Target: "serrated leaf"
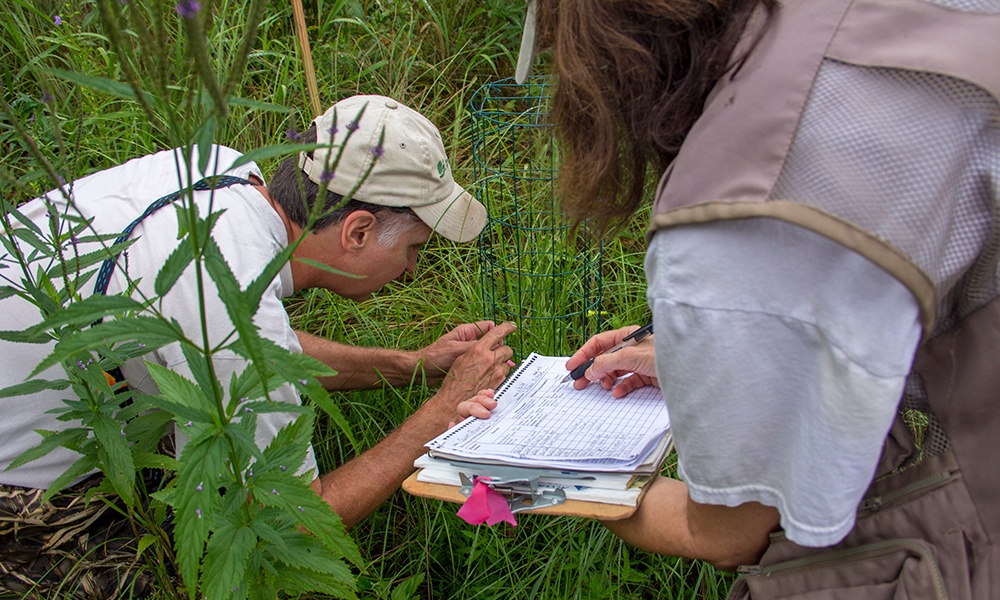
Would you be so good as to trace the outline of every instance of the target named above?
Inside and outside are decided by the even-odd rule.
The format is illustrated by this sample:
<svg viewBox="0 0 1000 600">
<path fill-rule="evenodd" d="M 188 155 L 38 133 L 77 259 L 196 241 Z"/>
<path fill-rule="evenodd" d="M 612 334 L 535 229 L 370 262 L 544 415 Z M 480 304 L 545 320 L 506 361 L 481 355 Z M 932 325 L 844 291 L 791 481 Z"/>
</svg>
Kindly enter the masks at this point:
<svg viewBox="0 0 1000 600">
<path fill-rule="evenodd" d="M 292 476 L 286 472 L 271 471 L 253 479 L 250 489 L 255 500 L 266 506 L 282 509 L 293 516 L 299 523 L 314 535 L 330 550 L 360 567 L 364 562 L 356 546 L 345 534 L 343 524 L 327 503 L 322 500 L 303 479 Z"/>
<path fill-rule="evenodd" d="M 214 405 L 201 388 L 175 371 L 147 361 L 147 367 L 151 376 L 160 390 L 160 396 L 148 399 L 155 406 L 180 414 L 178 407 L 183 407 L 185 417 L 190 419 L 192 414 L 199 414 L 198 421 L 216 422 L 219 416 L 210 408 Z"/>
<path fill-rule="evenodd" d="M 349 568 L 339 560 L 332 560 L 325 547 L 314 537 L 307 533 L 294 530 L 281 532 L 252 524 L 255 531 L 265 530 L 265 535 L 260 536 L 268 541 L 266 552 L 272 555 L 274 559 L 290 567 L 302 568 L 321 573 L 325 573 L 348 581 L 353 577 Z"/>
<path fill-rule="evenodd" d="M 221 404 L 221 396 L 222 390 L 215 377 L 210 370 L 208 362 L 212 358 L 206 357 L 199 349 L 184 343 L 182 350 L 186 363 L 202 392 L 203 397 L 210 400 L 212 407 Z"/>
<path fill-rule="evenodd" d="M 138 312 L 144 309 L 146 305 L 127 296 L 94 294 L 80 301 L 73 302 L 56 313 L 30 328 L 29 331 L 41 332 L 54 330 L 69 325 L 76 325 L 88 327 L 93 323 L 106 317 L 129 312 Z"/>
<path fill-rule="evenodd" d="M 9 470 L 17 468 L 33 461 L 46 455 L 56 448 L 64 447 L 68 444 L 76 445 L 83 441 L 88 435 L 88 430 L 83 428 L 70 428 L 55 432 L 36 430 L 42 437 L 41 442 L 35 446 L 28 449 L 19 455 L 4 470 Z"/>
<path fill-rule="evenodd" d="M 183 340 L 184 336 L 176 322 L 168 322 L 160 318 L 140 315 L 121 319 L 109 320 L 74 333 L 60 340 L 51 354 L 41 361 L 29 377 L 33 377 L 53 365 L 69 359 L 80 353 L 97 350 L 112 344 L 137 340 L 142 342 L 149 351 L 174 342 Z"/>
<path fill-rule="evenodd" d="M 56 494 L 69 485 L 75 480 L 97 469 L 98 465 L 94 457 L 89 455 L 84 455 L 53 481 L 47 489 L 40 500 L 42 504 L 47 503 Z"/>
<path fill-rule="evenodd" d="M 339 576 L 292 567 L 281 570 L 281 589 L 289 593 L 307 594 L 313 592 L 319 592 L 341 598 L 356 598 L 356 585 L 353 578 L 345 580 Z"/>
<path fill-rule="evenodd" d="M 185 585 L 193 597 L 197 588 L 200 560 L 211 529 L 215 523 L 215 506 L 221 502 L 218 485 L 225 468 L 225 459 L 227 455 L 227 444 L 222 436 L 216 435 L 208 438 L 192 440 L 184 448 L 179 459 L 181 464 L 171 502 L 175 509 L 176 526 L 174 533 L 175 547 L 179 570 Z"/>
<path fill-rule="evenodd" d="M 191 263 L 194 259 L 193 250 L 189 241 L 185 239 L 180 242 L 164 263 L 157 275 L 154 285 L 154 290 L 156 294 L 163 296 L 172 288 L 184 271 Z"/>
<path fill-rule="evenodd" d="M 255 546 L 257 537 L 249 527 L 235 527 L 229 524 L 225 524 L 216 529 L 208 541 L 202 578 L 202 591 L 207 599 L 229 598 L 235 589 L 246 585 L 245 577 L 248 559 Z"/>
<path fill-rule="evenodd" d="M 45 390 L 60 390 L 67 389 L 70 385 L 70 381 L 63 379 L 50 380 L 34 379 L 18 384 L 0 389 L 0 398 L 30 395 Z"/>
<path fill-rule="evenodd" d="M 98 414 L 91 421 L 95 436 L 99 443 L 98 456 L 102 463 L 102 470 L 105 477 L 109 479 L 118 495 L 130 506 L 134 505 L 135 497 L 133 492 L 135 475 L 135 467 L 131 451 L 127 443 L 121 424 L 103 414 Z"/>
</svg>

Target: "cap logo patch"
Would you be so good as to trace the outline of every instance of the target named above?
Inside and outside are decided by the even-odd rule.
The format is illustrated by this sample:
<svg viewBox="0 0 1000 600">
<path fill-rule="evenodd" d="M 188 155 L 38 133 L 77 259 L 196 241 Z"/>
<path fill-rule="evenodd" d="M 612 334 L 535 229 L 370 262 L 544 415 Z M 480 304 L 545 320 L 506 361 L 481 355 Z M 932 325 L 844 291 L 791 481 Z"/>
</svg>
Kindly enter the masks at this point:
<svg viewBox="0 0 1000 600">
<path fill-rule="evenodd" d="M 444 177 L 449 165 L 447 161 L 438 161 L 437 166 L 438 173 L 440 178 Z"/>
</svg>

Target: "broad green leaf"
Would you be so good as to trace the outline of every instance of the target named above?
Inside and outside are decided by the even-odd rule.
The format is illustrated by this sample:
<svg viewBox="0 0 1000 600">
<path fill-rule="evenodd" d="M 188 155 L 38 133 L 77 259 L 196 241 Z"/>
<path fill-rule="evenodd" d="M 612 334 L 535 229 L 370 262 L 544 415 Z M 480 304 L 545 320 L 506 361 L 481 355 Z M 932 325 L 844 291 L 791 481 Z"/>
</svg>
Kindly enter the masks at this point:
<svg viewBox="0 0 1000 600">
<path fill-rule="evenodd" d="M 204 391 L 192 382 L 175 371 L 153 363 L 147 363 L 150 375 L 156 383 L 160 391 L 160 398 L 149 400 L 155 405 L 159 400 L 163 400 L 185 406 L 200 412 L 213 413 L 212 409 L 214 405 L 211 398 L 207 397 Z"/>
<path fill-rule="evenodd" d="M 14 331 L 0 331 L 0 340 L 3 340 L 18 343 L 41 344 L 52 342 L 52 337 L 44 332 Z"/>
<path fill-rule="evenodd" d="M 107 320 L 64 338 L 57 343 L 53 352 L 41 362 L 29 376 L 34 376 L 50 366 L 69 359 L 78 354 L 100 349 L 108 345 L 129 341 L 140 341 L 150 350 L 184 339 L 184 335 L 176 321 L 168 322 L 161 318 L 146 316 L 131 316 L 124 319 Z"/>
<path fill-rule="evenodd" d="M 84 455 L 53 481 L 40 500 L 43 504 L 51 500 L 54 495 L 69 485 L 75 480 L 93 471 L 97 470 L 98 467 L 96 459 L 90 455 Z"/>
<path fill-rule="evenodd" d="M 155 293 L 161 296 L 165 295 L 174 285 L 187 267 L 189 266 L 194 259 L 193 250 L 189 241 L 185 239 L 180 242 L 164 263 L 157 275 L 154 286 Z"/>
<path fill-rule="evenodd" d="M 271 471 L 253 479 L 250 486 L 254 499 L 264 505 L 281 509 L 294 516 L 299 523 L 319 539 L 327 548 L 360 567 L 364 562 L 356 546 L 345 534 L 344 527 L 339 517 L 311 488 L 308 483 L 301 478 L 291 476 L 287 472 Z"/>
<path fill-rule="evenodd" d="M 203 397 L 210 402 L 207 406 L 220 406 L 222 402 L 222 389 L 208 364 L 212 359 L 193 346 L 184 344 L 181 349 L 196 384 L 200 387 Z"/>
<path fill-rule="evenodd" d="M 35 446 L 28 449 L 13 460 L 5 470 L 9 470 L 17 468 L 33 461 L 46 455 L 56 448 L 68 445 L 77 445 L 87 438 L 89 431 L 83 428 L 70 428 L 55 432 L 40 430 L 36 430 L 42 437 L 41 442 Z"/>
<path fill-rule="evenodd" d="M 245 577 L 248 559 L 256 544 L 257 539 L 255 534 L 249 527 L 235 527 L 230 524 L 224 524 L 214 531 L 208 541 L 202 578 L 202 591 L 207 599 L 228 598 L 232 596 L 234 590 L 246 585 Z"/>
<path fill-rule="evenodd" d="M 281 428 L 263 451 L 260 462 L 261 472 L 267 469 L 278 468 L 286 472 L 296 473 L 303 464 L 311 443 L 312 435 L 312 413 L 301 416 Z"/>
<path fill-rule="evenodd" d="M 177 422 L 181 423 L 185 421 L 189 421 L 195 423 L 215 423 L 215 414 L 204 409 L 191 406 L 160 397 L 153 397 L 149 401 L 152 405 L 161 410 L 176 416 Z"/>
<path fill-rule="evenodd" d="M 79 325 L 88 327 L 95 322 L 107 317 L 130 312 L 138 312 L 144 309 L 146 305 L 126 296 L 116 295 L 105 295 L 95 294 L 84 299 L 70 304 L 60 311 L 30 328 L 30 331 L 51 331 L 67 325 Z"/>
<path fill-rule="evenodd" d="M 179 462 L 174 458 L 161 454 L 141 452 L 134 455 L 136 469 L 142 469 L 146 468 L 155 469 L 159 469 L 167 471 L 176 471 L 179 467 Z"/>
<path fill-rule="evenodd" d="M 102 463 L 102 470 L 105 476 L 109 479 L 118 495 L 130 506 L 134 505 L 135 499 L 133 491 L 136 471 L 131 450 L 127 443 L 122 424 L 102 414 L 97 414 L 91 422 L 95 436 L 99 443 L 98 456 Z"/>
<path fill-rule="evenodd" d="M 212 142 L 214 141 L 216 126 L 216 119 L 213 112 L 206 119 L 196 134 L 196 142 L 198 150 L 199 160 L 198 166 L 201 173 L 206 173 L 209 161 L 211 157 Z"/>
<path fill-rule="evenodd" d="M 173 417 L 167 412 L 162 410 L 147 410 L 127 422 L 124 428 L 128 440 L 134 442 L 136 450 L 140 451 L 153 452 L 166 432 L 167 428 Z M 127 416 L 124 410 L 118 412 L 117 419 L 124 420 Z M 133 403 L 149 406 L 146 402 L 137 402 Z"/>
<path fill-rule="evenodd" d="M 35 379 L 11 386 L 6 388 L 0 389 L 0 398 L 30 395 L 45 390 L 61 390 L 70 387 L 70 382 L 64 379 L 50 380 Z"/>
<path fill-rule="evenodd" d="M 277 560 L 288 566 L 306 569 L 320 573 L 325 573 L 343 579 L 345 582 L 353 578 L 351 571 L 342 561 L 331 561 L 322 544 L 314 537 L 307 533 L 295 530 L 280 532 L 272 530 L 267 532 L 269 545 L 266 550 Z M 256 524 L 251 524 L 255 532 L 260 530 Z M 273 539 L 273 535 L 277 536 L 281 542 Z"/>
<path fill-rule="evenodd" d="M 320 592 L 340 598 L 356 598 L 356 586 L 352 575 L 348 580 L 341 576 L 327 573 L 321 573 L 291 566 L 281 570 L 281 589 L 289 593 L 306 594 Z"/>
<path fill-rule="evenodd" d="M 194 597 L 197 587 L 200 560 L 211 529 L 215 524 L 215 507 L 220 503 L 219 486 L 221 476 L 225 470 L 225 460 L 227 456 L 227 444 L 221 435 L 190 441 L 181 452 L 180 460 L 181 466 L 177 476 L 172 501 L 175 511 L 176 526 L 174 532 L 175 549 L 180 573 L 190 595 Z"/>
</svg>

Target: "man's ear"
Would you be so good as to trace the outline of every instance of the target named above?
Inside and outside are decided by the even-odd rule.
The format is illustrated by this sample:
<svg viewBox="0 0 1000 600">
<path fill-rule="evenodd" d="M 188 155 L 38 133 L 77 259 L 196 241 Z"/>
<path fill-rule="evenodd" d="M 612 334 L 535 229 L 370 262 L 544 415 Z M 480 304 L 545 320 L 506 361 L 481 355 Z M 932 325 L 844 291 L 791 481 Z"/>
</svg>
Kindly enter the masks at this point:
<svg viewBox="0 0 1000 600">
<path fill-rule="evenodd" d="M 341 242 L 346 250 L 359 250 L 374 242 L 377 231 L 377 220 L 371 212 L 364 210 L 357 210 L 348 214 L 341 222 Z"/>
</svg>

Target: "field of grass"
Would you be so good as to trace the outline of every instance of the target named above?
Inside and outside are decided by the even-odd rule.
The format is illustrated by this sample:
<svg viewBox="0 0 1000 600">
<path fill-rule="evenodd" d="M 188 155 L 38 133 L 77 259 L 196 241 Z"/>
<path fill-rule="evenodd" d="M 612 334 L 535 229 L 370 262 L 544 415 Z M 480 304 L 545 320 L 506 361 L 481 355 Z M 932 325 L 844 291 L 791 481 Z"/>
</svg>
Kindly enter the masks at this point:
<svg viewBox="0 0 1000 600">
<path fill-rule="evenodd" d="M 594 521 L 519 514 L 519 526 L 472 527 L 457 518 L 455 506 L 398 494 L 350 532 L 368 563 L 357 575 L 362 598 L 582 598 L 723 598 L 731 577 L 699 562 L 651 555 L 623 544 Z M 93 75 L 115 81 L 165 82 L 170 96 L 155 110 L 176 110 L 178 115 L 199 114 L 202 96 L 189 90 L 194 74 L 176 16 L 164 20 L 158 36 L 129 30 L 116 53 L 99 21 L 98 0 L 5 0 L 0 27 L 0 92 L 21 127 L 36 140 L 40 152 L 67 178 L 81 176 L 189 139 L 196 133 L 157 122 L 134 100 L 89 87 L 52 69 Z M 372 93 L 392 96 L 424 113 L 441 128 L 457 180 L 473 190 L 478 185 L 472 151 L 475 134 L 470 99 L 484 85 L 513 75 L 524 3 L 505 0 L 305 0 L 305 10 L 321 101 L 324 107 L 349 94 Z M 422 254 L 417 271 L 408 282 L 395 282 L 365 302 L 354 303 L 314 290 L 287 303 L 295 325 L 315 333 L 354 344 L 414 349 L 427 344 L 458 323 L 493 317 L 496 301 L 485 298 L 480 247 L 435 239 Z M 230 106 L 228 118 L 218 124 L 214 140 L 244 151 L 285 141 L 288 130 L 302 131 L 312 119 L 290 1 L 204 0 L 202 9 L 212 11 L 208 53 L 223 79 L 230 74 L 248 14 L 260 3 L 264 11 L 245 68 L 237 70 L 231 95 L 251 101 Z M 604 240 L 598 265 L 603 326 L 613 327 L 645 321 L 643 214 L 619 238 Z M 433 390 L 418 386 L 334 395 L 362 448 L 371 446 L 405 419 Z M 23 144 L 11 120 L 3 116 L 0 129 L 0 195 L 21 201 L 54 186 Z M 322 470 L 350 460 L 355 450 L 336 426 L 320 416 L 314 443 Z M 530 339 L 528 351 L 570 353 L 579 339 L 554 339 L 543 332 Z M 567 241 L 557 228 L 546 243 L 568 257 L 595 250 L 596 241 Z M 496 195 L 492 214 L 512 213 L 538 198 L 518 192 Z M 528 293 L 517 310 L 540 313 L 550 310 L 551 299 Z M 172 6 L 174 1 L 130 0 L 128 10 Z M 508 241 L 491 249 L 509 255 L 530 251 Z M 267 176 L 277 161 L 260 161 Z"/>
</svg>

